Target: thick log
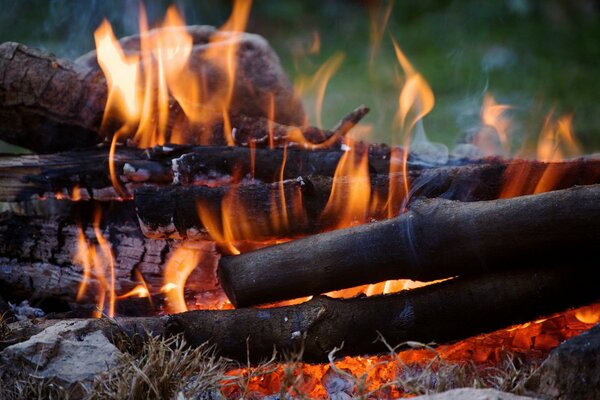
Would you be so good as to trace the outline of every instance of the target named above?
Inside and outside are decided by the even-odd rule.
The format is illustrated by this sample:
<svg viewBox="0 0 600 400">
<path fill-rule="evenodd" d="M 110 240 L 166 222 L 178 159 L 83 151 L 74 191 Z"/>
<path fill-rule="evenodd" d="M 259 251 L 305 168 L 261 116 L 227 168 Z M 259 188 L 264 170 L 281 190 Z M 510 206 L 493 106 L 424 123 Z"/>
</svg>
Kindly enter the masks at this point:
<svg viewBox="0 0 600 400">
<path fill-rule="evenodd" d="M 459 278 L 421 288 L 390 295 L 338 300 L 320 296 L 300 305 L 263 309 L 244 309 L 217 311 L 194 311 L 157 318 L 117 319 L 117 324 L 98 319 L 99 326 L 113 333 L 126 331 L 129 335 L 149 333 L 167 335 L 182 333 L 189 344 L 197 346 L 207 342 L 215 344 L 221 355 L 244 362 L 249 354 L 251 361 L 258 361 L 270 357 L 275 349 L 279 351 L 294 351 L 303 348 L 303 360 L 311 362 L 326 362 L 328 353 L 336 347 L 342 347 L 337 356 L 353 356 L 389 352 L 388 348 L 377 338 L 380 333 L 390 344 L 412 341 L 441 343 L 462 338 L 524 322 L 572 307 L 588 304 L 600 298 L 597 288 L 598 270 L 592 262 L 584 263 L 578 262 L 557 268 L 545 267 L 520 269 L 483 275 Z"/>
<path fill-rule="evenodd" d="M 16 43 L 8 42 L 0 45 L 0 139 L 40 153 L 49 153 L 86 147 L 108 140 L 121 124 L 118 120 L 109 121 L 101 132 L 107 89 L 105 79 L 100 71 L 81 64 L 59 59 L 52 54 Z M 290 126 L 267 120 L 265 110 L 255 105 L 253 96 L 259 93 L 240 87 L 241 94 L 235 98 L 228 125 L 224 123 L 223 114 L 203 106 L 202 112 L 210 117 L 210 124 L 194 125 L 186 121 L 182 111 L 172 99 L 169 129 L 175 129 L 192 143 L 196 141 L 212 144 L 226 144 L 225 137 L 231 134 L 226 128 L 234 130 L 233 136 L 236 143 L 242 145 L 268 146 L 271 142 L 277 146 L 284 146 L 290 142 L 305 147 L 339 145 L 339 139 L 369 111 L 363 105 L 348 115 L 331 131 L 308 126 Z M 282 121 L 291 123 L 299 118 L 291 118 L 292 109 L 281 114 Z M 280 89 L 277 94 L 282 102 L 292 95 L 289 90 Z M 262 42 L 251 39 L 253 45 L 244 47 L 244 51 L 251 52 L 252 46 L 264 47 Z M 301 116 L 303 112 L 299 102 L 290 100 L 287 104 L 294 104 Z M 250 76 L 244 82 L 261 83 L 260 79 Z M 269 61 L 278 65 L 277 58 L 269 57 Z M 249 65 L 254 62 L 249 56 L 244 60 Z M 267 96 L 262 90 L 260 96 Z"/>
<path fill-rule="evenodd" d="M 441 199 L 426 199 L 413 202 L 407 212 L 393 219 L 320 234 L 236 256 L 221 258 L 219 269 L 220 282 L 232 303 L 238 307 L 267 303 L 321 293 L 366 284 L 401 278 L 425 281 L 504 268 L 518 261 L 540 258 L 549 259 L 562 259 L 600 256 L 600 185 L 591 185 L 518 198 L 466 203 Z"/>
<path fill-rule="evenodd" d="M 74 261 L 77 250 L 79 227 L 73 220 L 78 217 L 83 220 L 83 232 L 90 243 L 98 242 L 90 222 L 86 223 L 86 219 L 91 219 L 94 210 L 84 210 L 85 204 L 79 204 L 71 218 L 48 218 L 18 215 L 7 212 L 0 214 L 0 290 L 3 294 L 12 298 L 27 298 L 34 302 L 50 298 L 67 302 L 75 302 L 78 289 L 83 277 L 83 267 Z M 174 251 L 181 247 L 202 253 L 201 263 L 188 279 L 188 289 L 200 292 L 217 291 L 216 267 L 218 258 L 214 243 L 202 241 L 151 240 L 144 237 L 135 221 L 130 220 L 134 214 L 131 206 L 128 213 L 119 209 L 119 216 L 108 210 L 108 205 L 103 214 L 102 234 L 111 246 L 115 261 L 116 289 L 118 295 L 125 293 L 138 284 L 137 273 L 141 274 L 149 287 L 157 292 L 164 283 L 163 272 L 167 261 Z M 94 288 L 99 284 L 93 276 L 89 284 L 90 289 L 83 302 L 93 304 Z"/>
</svg>

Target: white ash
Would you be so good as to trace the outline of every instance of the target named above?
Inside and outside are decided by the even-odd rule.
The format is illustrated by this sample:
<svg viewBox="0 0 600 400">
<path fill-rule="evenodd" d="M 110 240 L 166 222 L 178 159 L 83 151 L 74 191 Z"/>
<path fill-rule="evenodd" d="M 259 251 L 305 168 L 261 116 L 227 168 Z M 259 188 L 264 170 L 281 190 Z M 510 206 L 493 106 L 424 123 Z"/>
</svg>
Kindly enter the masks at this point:
<svg viewBox="0 0 600 400">
<path fill-rule="evenodd" d="M 14 314 L 17 320 L 21 321 L 29 319 L 40 318 L 45 316 L 44 311 L 38 308 L 32 307 L 29 303 L 27 299 L 16 305 L 9 302 L 9 307 L 10 311 Z"/>
</svg>

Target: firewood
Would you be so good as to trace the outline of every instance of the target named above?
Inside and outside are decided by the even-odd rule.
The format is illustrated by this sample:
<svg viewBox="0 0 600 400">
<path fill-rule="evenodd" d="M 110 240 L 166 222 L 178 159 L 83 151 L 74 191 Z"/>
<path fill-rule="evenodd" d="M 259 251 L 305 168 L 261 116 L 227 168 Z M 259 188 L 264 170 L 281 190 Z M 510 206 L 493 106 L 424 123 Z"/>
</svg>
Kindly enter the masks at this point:
<svg viewBox="0 0 600 400">
<path fill-rule="evenodd" d="M 143 231 L 148 237 L 161 238 L 169 237 L 205 239 L 210 236 L 197 210 L 201 208 L 220 221 L 220 216 L 227 213 L 239 231 L 252 231 L 253 238 L 258 240 L 308 234 L 335 227 L 336 215 L 323 215 L 333 187 L 340 193 L 347 193 L 352 187 L 352 177 L 342 177 L 335 179 L 329 176 L 302 176 L 297 178 L 269 184 L 258 181 L 212 188 L 205 186 L 173 186 L 169 187 L 147 186 L 135 190 L 134 200 L 139 221 Z M 409 170 L 409 181 L 413 197 L 443 198 L 466 201 L 478 201 L 497 199 L 505 182 L 506 163 L 494 161 L 480 164 Z M 600 183 L 600 161 L 580 159 L 568 162 L 547 164 L 535 161 L 519 161 L 516 166 L 533 171 L 527 183 L 536 182 L 546 169 L 550 168 L 562 177 L 556 189 L 567 188 L 576 185 Z M 370 181 L 372 197 L 387 200 L 390 181 L 395 181 L 397 187 L 401 187 L 404 180 L 402 173 L 372 175 Z M 387 215 L 384 208 L 367 215 L 371 219 L 385 219 Z M 273 223 L 274 214 L 282 215 L 284 211 L 287 218 L 288 224 Z M 233 197 L 234 201 L 222 204 L 226 196 Z M 393 204 L 398 213 L 403 204 Z M 297 206 L 301 197 L 301 207 Z"/>
<path fill-rule="evenodd" d="M 87 239 L 92 243 L 96 240 L 90 221 L 95 207 L 88 207 L 84 204 L 78 204 L 78 209 L 71 209 L 72 217 L 41 217 L 4 212 L 0 214 L 0 290 L 3 294 L 18 298 L 40 299 L 51 298 L 68 302 L 75 302 L 78 289 L 83 277 L 83 268 L 74 261 L 77 250 L 78 226 L 75 220 L 80 219 Z M 202 262 L 188 280 L 188 288 L 192 290 L 208 291 L 217 289 L 216 268 L 218 255 L 213 242 L 200 241 L 152 240 L 143 236 L 135 220 L 133 209 L 129 203 L 129 210 L 110 211 L 111 205 L 106 204 L 103 216 L 103 235 L 111 245 L 115 260 L 117 283 L 117 294 L 123 294 L 137 285 L 135 270 L 141 273 L 148 285 L 154 288 L 160 288 L 163 284 L 163 269 L 171 254 L 180 247 L 196 249 L 203 254 Z M 97 279 L 92 279 L 90 285 L 91 289 L 86 297 L 87 302 L 93 297 Z M 122 201 L 113 205 L 123 207 Z"/>
<path fill-rule="evenodd" d="M 104 130 L 100 132 L 106 100 L 106 82 L 100 71 L 92 69 L 83 65 L 60 59 L 49 53 L 12 42 L 0 44 L 0 134 L 0 139 L 43 154 L 86 147 L 108 140 L 120 125 L 118 121 L 108 121 Z M 369 111 L 366 107 L 362 106 L 342 119 L 333 131 L 307 126 L 299 127 L 283 125 L 259 116 L 249 116 L 239 113 L 230 116 L 229 126 L 236 131 L 232 134 L 236 143 L 242 145 L 268 146 L 270 134 L 275 146 L 283 146 L 289 142 L 308 147 L 324 143 L 339 144 L 339 139 Z M 185 129 L 184 136 L 193 139 L 208 138 L 211 144 L 225 144 L 225 125 L 222 113 L 205 109 L 205 113 L 214 114 L 213 122 L 208 126 L 179 125 L 178 129 Z M 170 127 L 185 118 L 181 109 L 173 102 Z"/>
<path fill-rule="evenodd" d="M 214 344 L 221 355 L 244 362 L 248 354 L 253 362 L 270 357 L 274 351 L 303 351 L 303 360 L 311 362 L 323 362 L 334 348 L 341 348 L 336 356 L 354 356 L 388 352 L 388 348 L 376 338 L 381 335 L 392 345 L 407 341 L 432 342 L 442 343 L 530 321 L 535 318 L 593 302 L 599 298 L 597 287 L 598 272 L 591 260 L 586 263 L 580 260 L 557 268 L 548 266 L 524 268 L 522 264 L 514 264 L 515 270 L 459 278 L 421 288 L 390 295 L 342 300 L 319 296 L 306 303 L 292 306 L 262 309 L 245 309 L 210 311 L 193 311 L 164 317 L 117 319 L 116 325 L 104 320 L 98 320 L 98 325 L 114 333 L 145 334 L 144 330 L 154 335 L 182 334 L 190 345 L 197 346 L 207 342 Z"/>
<path fill-rule="evenodd" d="M 321 293 L 366 284 L 401 278 L 425 281 L 504 268 L 519 260 L 540 258 L 549 259 L 590 256 L 598 258 L 600 239 L 600 185 L 592 185 L 515 198 L 466 203 L 441 199 L 427 199 L 414 201 L 407 212 L 392 219 L 320 234 L 235 256 L 223 257 L 220 262 L 219 273 L 220 282 L 231 302 L 238 307 L 267 303 Z"/>
</svg>

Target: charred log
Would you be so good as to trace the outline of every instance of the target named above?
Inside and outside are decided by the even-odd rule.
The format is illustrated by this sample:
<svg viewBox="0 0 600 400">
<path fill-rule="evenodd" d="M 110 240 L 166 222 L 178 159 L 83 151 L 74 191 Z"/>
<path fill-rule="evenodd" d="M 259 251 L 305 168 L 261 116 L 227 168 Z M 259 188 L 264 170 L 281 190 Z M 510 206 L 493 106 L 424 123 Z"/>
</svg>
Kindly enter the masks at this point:
<svg viewBox="0 0 600 400">
<path fill-rule="evenodd" d="M 164 187 L 148 186 L 137 189 L 134 198 L 138 217 L 143 231 L 148 237 L 207 238 L 210 234 L 201 213 L 210 218 L 212 228 L 222 232 L 224 228 L 215 225 L 215 220 L 220 224 L 223 214 L 236 223 L 233 229 L 239 232 L 237 239 L 252 239 L 243 233 L 252 231 L 252 238 L 261 239 L 308 234 L 336 227 L 338 214 L 324 214 L 333 187 L 342 198 L 352 189 L 353 181 L 350 177 L 332 178 L 328 176 L 304 176 L 276 183 L 268 184 L 258 181 L 212 188 L 206 186 L 184 187 Z M 546 170 L 550 169 L 560 177 L 560 182 L 555 185 L 556 190 L 578 185 L 600 183 L 600 160 L 582 160 L 549 164 L 533 161 L 522 161 L 511 164 L 497 162 L 449 167 L 409 170 L 409 181 L 413 197 L 441 198 L 465 201 L 489 200 L 498 198 L 506 184 L 508 166 L 530 171 L 525 186 L 534 186 Z M 394 182 L 397 188 L 403 187 L 404 177 L 401 173 L 372 175 L 370 181 L 372 199 L 388 199 L 390 182 Z M 369 219 L 387 219 L 386 208 L 400 211 L 404 200 L 401 194 L 392 198 L 391 207 L 381 207 L 368 214 Z M 280 224 L 282 214 L 289 223 Z"/>
<path fill-rule="evenodd" d="M 324 293 L 337 289 L 401 278 L 425 281 L 504 268 L 520 260 L 543 259 L 567 259 L 575 257 L 598 257 L 600 238 L 600 185 L 593 185 L 510 199 L 465 203 L 439 199 L 419 200 L 410 205 L 409 211 L 393 219 L 320 234 L 236 256 L 225 257 L 220 260 L 219 275 L 221 284 L 233 304 L 241 307 Z"/>
<path fill-rule="evenodd" d="M 47 218 L 18 215 L 8 212 L 0 214 L 0 288 L 3 294 L 15 298 L 27 298 L 34 302 L 49 298 L 75 303 L 79 286 L 83 278 L 83 267 L 74 261 L 77 252 L 79 229 L 73 218 Z M 141 274 L 149 287 L 159 289 L 163 284 L 163 269 L 171 254 L 179 247 L 197 250 L 203 254 L 202 262 L 191 275 L 188 281 L 190 290 L 213 291 L 217 289 L 216 266 L 218 255 L 212 242 L 186 242 L 170 240 L 151 240 L 144 237 L 135 221 L 131 221 L 133 210 L 130 206 L 127 218 L 106 210 L 102 221 L 107 224 L 101 228 L 104 237 L 111 245 L 115 261 L 117 284 L 117 294 L 123 294 L 138 284 L 137 273 Z M 78 210 L 84 235 L 91 244 L 97 241 L 93 228 L 87 219 L 85 210 Z M 92 303 L 98 281 L 92 277 L 86 297 L 82 299 L 85 303 Z"/>
<path fill-rule="evenodd" d="M 158 318 L 118 319 L 118 326 L 98 319 L 99 326 L 114 333 L 143 334 L 145 330 L 153 334 L 183 334 L 189 344 L 196 346 L 206 342 L 215 344 L 220 354 L 245 363 L 248 354 L 253 362 L 270 357 L 274 349 L 281 351 L 297 351 L 302 347 L 305 361 L 326 362 L 328 353 L 336 347 L 342 347 L 337 356 L 353 356 L 388 352 L 387 347 L 377 339 L 380 333 L 391 345 L 410 340 L 424 342 L 446 342 L 505 327 L 569 308 L 590 303 L 599 298 L 597 287 L 598 272 L 591 264 L 575 263 L 559 268 L 546 267 L 523 269 L 455 279 L 426 287 L 391 295 L 341 300 L 319 297 L 301 305 L 263 309 L 245 309 L 217 311 L 194 311 Z"/>
</svg>

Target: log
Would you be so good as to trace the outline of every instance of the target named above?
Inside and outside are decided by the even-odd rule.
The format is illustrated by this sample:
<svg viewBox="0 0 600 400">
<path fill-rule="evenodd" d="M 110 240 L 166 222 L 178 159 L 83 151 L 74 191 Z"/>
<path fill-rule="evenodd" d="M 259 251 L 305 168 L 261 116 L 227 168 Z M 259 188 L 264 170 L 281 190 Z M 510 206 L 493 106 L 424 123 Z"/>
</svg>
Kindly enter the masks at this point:
<svg viewBox="0 0 600 400">
<path fill-rule="evenodd" d="M 101 72 L 83 65 L 60 59 L 49 53 L 12 42 L 0 44 L 0 139 L 42 154 L 87 147 L 109 140 L 122 122 L 108 119 L 105 129 L 101 130 L 107 91 L 106 82 Z M 256 110 L 251 117 L 238 112 L 231 112 L 229 124 L 234 131 L 235 143 L 242 145 L 268 146 L 270 141 L 277 146 L 284 146 L 289 142 L 306 147 L 339 145 L 341 137 L 368 112 L 368 108 L 361 106 L 342 119 L 333 131 L 307 126 L 287 126 L 264 118 L 264 110 Z M 207 140 L 211 144 L 226 144 L 225 133 L 230 134 L 224 121 L 222 112 L 203 107 L 203 112 L 213 116 L 209 125 L 194 125 L 187 123 L 180 107 L 171 99 L 171 111 L 168 129 L 180 129 L 180 134 L 192 141 Z M 252 105 L 252 92 L 244 89 L 245 97 L 236 99 L 238 103 L 246 105 L 243 109 L 249 112 L 247 105 Z"/>
<path fill-rule="evenodd" d="M 39 302 L 47 299 L 75 303 L 78 289 L 83 277 L 83 268 L 73 260 L 77 251 L 78 225 L 75 220 L 80 219 L 86 238 L 92 243 L 96 241 L 90 221 L 93 217 L 94 207 L 83 204 L 78 204 L 71 217 L 43 217 L 19 215 L 9 212 L 0 213 L 0 291 L 6 296 Z M 125 293 L 138 284 L 136 272 L 140 273 L 150 288 L 157 292 L 164 283 L 163 274 L 165 264 L 174 251 L 181 247 L 202 253 L 201 263 L 188 279 L 188 289 L 198 292 L 214 292 L 219 289 L 216 277 L 217 254 L 214 243 L 203 241 L 151 240 L 144 237 L 134 219 L 133 209 L 121 210 L 116 214 L 105 204 L 101 229 L 104 237 L 111 245 L 115 260 L 117 282 L 116 289 L 118 295 Z M 93 288 L 83 302 L 88 303 L 93 302 Z M 93 278 L 88 286 L 92 288 L 99 283 Z"/>
<path fill-rule="evenodd" d="M 115 154 L 115 165 L 122 181 L 133 189 L 136 183 L 199 185 L 220 185 L 244 178 L 270 182 L 280 181 L 284 154 L 283 149 L 251 149 L 243 147 L 170 145 L 144 150 L 119 145 Z M 44 155 L 0 155 L 0 201 L 24 201 L 35 195 L 48 197 L 60 192 L 65 198 L 70 196 L 75 185 L 87 192 L 80 194 L 90 199 L 109 200 L 118 198 L 117 192 L 107 190 L 112 186 L 108 171 L 108 147 L 88 149 Z M 285 153 L 286 161 L 283 171 L 283 179 L 291 179 L 305 175 L 333 176 L 340 158 L 344 153 L 340 150 L 330 150 L 307 151 L 300 149 L 287 149 Z M 370 145 L 364 150 L 369 152 L 369 170 L 376 174 L 386 174 L 390 167 L 390 147 L 383 145 Z"/>
<path fill-rule="evenodd" d="M 225 212 L 231 221 L 236 221 L 234 228 L 239 232 L 237 239 L 250 238 L 261 240 L 279 237 L 287 238 L 335 228 L 338 215 L 323 215 L 333 187 L 344 199 L 352 187 L 353 181 L 349 176 L 336 179 L 326 176 L 303 176 L 278 183 L 266 184 L 260 181 L 211 188 L 206 186 L 177 186 L 169 187 L 147 186 L 136 189 L 134 197 L 138 218 L 143 231 L 148 237 L 161 238 L 169 237 L 205 239 L 210 235 L 198 211 L 199 206 L 220 223 L 221 217 Z M 441 198 L 465 201 L 491 200 L 498 198 L 506 184 L 507 168 L 530 171 L 524 185 L 533 188 L 546 170 L 551 170 L 560 177 L 554 188 L 559 189 L 580 185 L 600 183 L 600 160 L 579 159 L 566 162 L 548 163 L 525 161 L 504 162 L 497 160 L 484 163 L 433 168 L 409 169 L 409 182 L 413 197 Z M 395 182 L 395 187 L 402 187 L 404 177 L 402 173 L 387 174 L 385 170 L 382 174 L 372 175 L 370 181 L 372 199 L 383 199 L 382 207 L 372 210 L 367 219 L 384 219 L 388 217 L 385 202 L 388 198 L 390 182 Z M 195 176 L 194 182 L 186 181 L 186 185 L 201 182 L 199 174 L 186 168 L 184 176 Z M 403 197 L 399 196 L 391 208 L 400 212 Z M 284 206 L 287 223 L 281 224 L 282 218 L 273 217 L 283 215 Z M 183 159 L 196 158 L 195 154 L 182 156 L 176 163 Z M 227 196 L 235 198 L 224 206 L 224 201 Z M 199 157 L 194 165 L 201 164 Z M 248 236 L 242 232 L 252 232 Z"/>
<path fill-rule="evenodd" d="M 425 281 L 504 268 L 518 261 L 538 258 L 557 259 L 600 256 L 600 185 L 592 185 L 515 198 L 468 203 L 438 199 L 426 199 L 413 202 L 406 213 L 392 219 L 320 234 L 235 256 L 222 257 L 218 271 L 221 284 L 234 306 L 242 307 L 313 295 L 350 287 L 400 278 Z"/>
<path fill-rule="evenodd" d="M 164 317 L 117 319 L 115 324 L 105 320 L 97 320 L 98 326 L 115 334 L 125 332 L 132 336 L 142 334 L 146 331 L 154 335 L 183 334 L 189 345 L 198 346 L 206 342 L 214 344 L 221 355 L 245 363 L 248 355 L 253 363 L 269 358 L 275 349 L 281 352 L 298 351 L 302 346 L 304 362 L 326 362 L 328 353 L 337 347 L 342 349 L 335 356 L 361 356 L 367 354 L 388 353 L 388 348 L 377 339 L 380 333 L 390 344 L 412 341 L 442 343 L 530 321 L 535 318 L 590 303 L 600 298 L 597 288 L 598 269 L 591 261 L 585 262 L 579 261 L 554 268 L 547 265 L 542 267 L 518 268 L 514 270 L 460 278 L 397 294 L 340 300 L 321 296 L 301 305 L 263 309 L 245 309 L 214 311 L 193 311 Z"/>
</svg>

